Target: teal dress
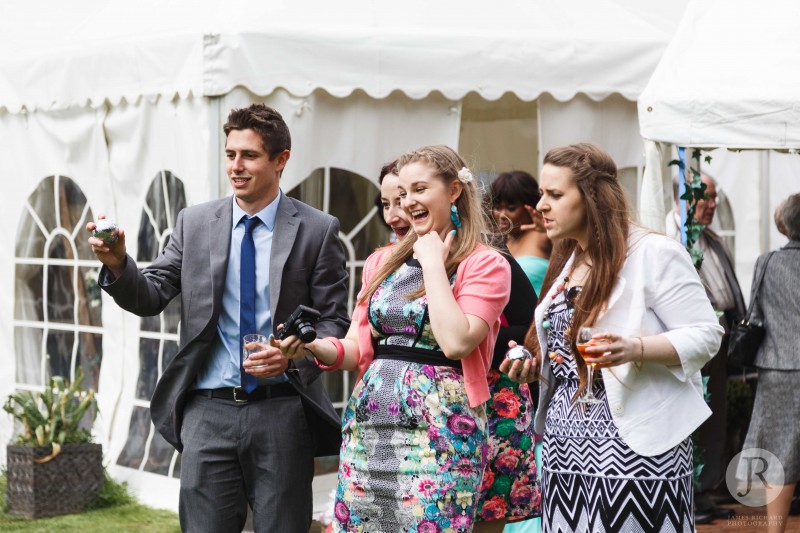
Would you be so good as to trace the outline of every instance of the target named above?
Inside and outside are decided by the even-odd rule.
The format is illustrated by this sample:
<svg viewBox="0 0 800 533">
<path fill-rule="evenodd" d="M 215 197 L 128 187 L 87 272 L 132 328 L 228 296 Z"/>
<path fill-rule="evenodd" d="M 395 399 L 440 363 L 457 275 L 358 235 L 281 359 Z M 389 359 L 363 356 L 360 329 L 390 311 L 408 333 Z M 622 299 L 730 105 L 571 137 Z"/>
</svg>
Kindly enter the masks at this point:
<svg viewBox="0 0 800 533">
<path fill-rule="evenodd" d="M 550 260 L 544 258 L 533 256 L 521 256 L 519 257 L 515 257 L 515 259 L 525 272 L 537 295 L 541 295 L 541 290 L 545 274 Z"/>
</svg>

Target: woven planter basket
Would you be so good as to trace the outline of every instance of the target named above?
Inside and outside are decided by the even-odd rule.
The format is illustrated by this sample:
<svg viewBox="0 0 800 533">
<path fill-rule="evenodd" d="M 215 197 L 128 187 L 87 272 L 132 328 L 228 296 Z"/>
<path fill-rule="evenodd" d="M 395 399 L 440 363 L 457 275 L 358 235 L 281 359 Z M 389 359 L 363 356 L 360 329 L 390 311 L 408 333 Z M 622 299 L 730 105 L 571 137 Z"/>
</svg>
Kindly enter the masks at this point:
<svg viewBox="0 0 800 533">
<path fill-rule="evenodd" d="M 8 513 L 12 515 L 35 518 L 80 512 L 94 499 L 103 486 L 102 448 L 100 444 L 72 444 L 62 446 L 60 454 L 50 461 L 39 464 L 33 461 L 51 454 L 51 446 L 36 447 L 15 445 L 7 445 L 7 497 Z"/>
</svg>

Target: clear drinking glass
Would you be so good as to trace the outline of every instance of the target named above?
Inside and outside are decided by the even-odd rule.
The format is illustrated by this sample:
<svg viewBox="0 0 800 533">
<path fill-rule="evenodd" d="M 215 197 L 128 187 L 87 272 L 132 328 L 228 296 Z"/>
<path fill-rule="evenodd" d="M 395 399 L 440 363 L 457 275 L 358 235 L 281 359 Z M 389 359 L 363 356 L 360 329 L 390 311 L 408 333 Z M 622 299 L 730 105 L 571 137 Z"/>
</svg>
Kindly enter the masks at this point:
<svg viewBox="0 0 800 533">
<path fill-rule="evenodd" d="M 248 334 L 243 336 L 243 353 L 242 362 L 246 361 L 252 354 L 266 350 L 269 346 L 267 337 L 265 335 L 257 334 Z"/>
<path fill-rule="evenodd" d="M 581 327 L 579 330 L 576 345 L 582 357 L 585 355 L 586 348 L 598 344 L 598 340 L 593 340 L 592 337 L 597 334 L 602 332 L 600 328 L 592 327 Z M 577 403 L 590 404 L 600 403 L 603 401 L 594 396 L 593 389 L 593 378 L 594 364 L 586 363 L 588 383 L 587 381 L 587 387 L 583 395 L 576 400 Z"/>
</svg>

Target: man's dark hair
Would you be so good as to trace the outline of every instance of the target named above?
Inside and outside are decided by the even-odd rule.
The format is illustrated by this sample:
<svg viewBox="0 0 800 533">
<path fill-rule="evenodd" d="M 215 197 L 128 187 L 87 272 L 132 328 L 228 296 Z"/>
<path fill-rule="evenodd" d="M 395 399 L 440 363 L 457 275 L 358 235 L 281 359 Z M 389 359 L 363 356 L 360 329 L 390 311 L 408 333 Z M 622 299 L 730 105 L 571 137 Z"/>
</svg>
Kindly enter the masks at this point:
<svg viewBox="0 0 800 533">
<path fill-rule="evenodd" d="M 291 150 L 291 139 L 289 130 L 280 113 L 266 105 L 257 103 L 241 109 L 232 109 L 223 128 L 226 137 L 233 130 L 252 129 L 261 136 L 263 147 L 271 160 L 285 150 Z"/>
</svg>

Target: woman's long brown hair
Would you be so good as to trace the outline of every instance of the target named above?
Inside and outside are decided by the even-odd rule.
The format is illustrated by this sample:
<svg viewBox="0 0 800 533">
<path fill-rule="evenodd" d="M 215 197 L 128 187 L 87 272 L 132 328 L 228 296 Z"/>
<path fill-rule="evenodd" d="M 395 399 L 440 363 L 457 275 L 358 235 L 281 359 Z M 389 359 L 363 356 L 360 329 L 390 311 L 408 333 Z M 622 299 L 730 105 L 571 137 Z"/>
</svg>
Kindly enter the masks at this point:
<svg viewBox="0 0 800 533">
<path fill-rule="evenodd" d="M 576 299 L 571 327 L 572 333 L 582 326 L 593 326 L 600 313 L 606 308 L 627 254 L 627 239 L 632 216 L 626 196 L 617 178 L 617 168 L 611 156 L 597 146 L 587 142 L 551 149 L 544 158 L 543 164 L 569 169 L 583 199 L 588 233 L 587 249 L 583 250 L 573 238 L 555 241 L 553 250 L 542 287 L 540 302 L 562 271 L 570 256 L 574 253 L 577 260 L 584 259 L 591 267 L 580 294 Z M 580 382 L 576 397 L 583 393 L 587 386 L 587 374 L 585 362 L 576 347 L 576 335 L 570 335 L 570 349 L 577 363 Z M 526 347 L 538 358 L 540 369 L 543 355 L 540 348 L 535 323 L 530 327 L 525 340 Z"/>
<path fill-rule="evenodd" d="M 455 272 L 459 264 L 480 244 L 488 244 L 486 235 L 488 222 L 486 212 L 482 205 L 482 198 L 474 180 L 467 183 L 462 183 L 462 191 L 454 203 L 457 209 L 462 225 L 457 231 L 449 254 L 445 262 L 445 267 L 448 277 Z M 425 163 L 435 170 L 436 176 L 449 186 L 454 180 L 458 180 L 458 172 L 466 166 L 464 160 L 452 149 L 444 145 L 434 145 L 420 148 L 399 157 L 397 161 L 397 172 L 404 166 L 416 162 Z M 392 251 L 379 268 L 369 284 L 361 292 L 358 303 L 366 302 L 382 282 L 412 256 L 414 244 L 419 236 L 412 231 L 400 242 L 394 245 Z M 410 299 L 422 296 L 425 292 L 424 287 L 406 297 Z"/>
</svg>

